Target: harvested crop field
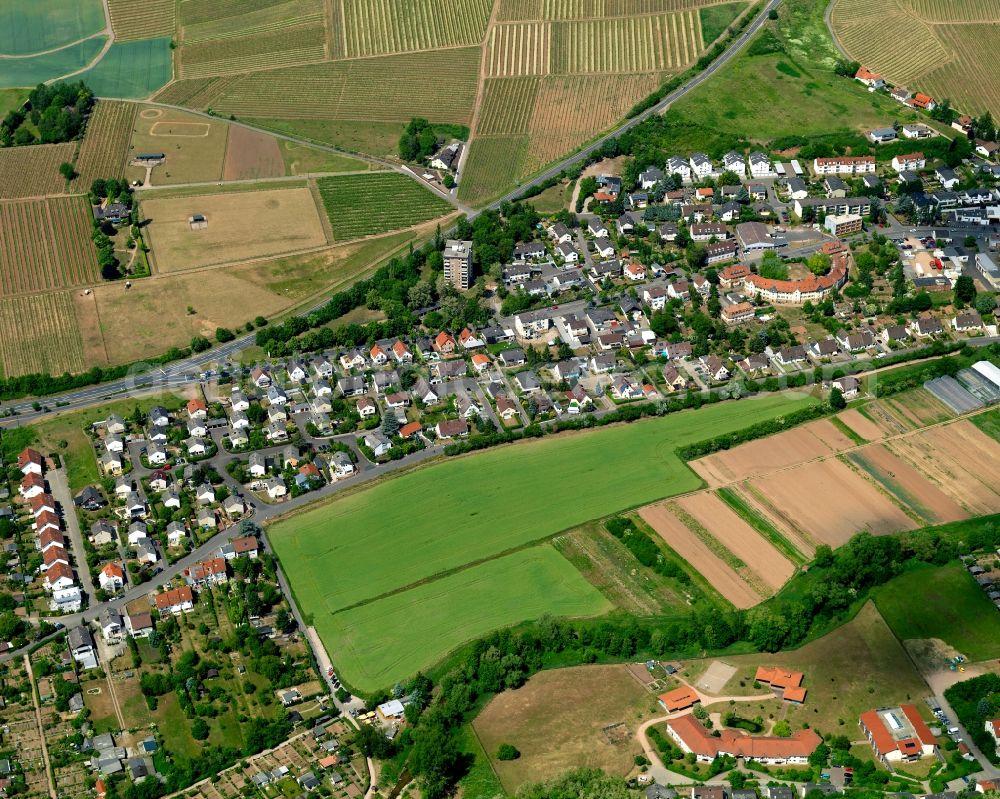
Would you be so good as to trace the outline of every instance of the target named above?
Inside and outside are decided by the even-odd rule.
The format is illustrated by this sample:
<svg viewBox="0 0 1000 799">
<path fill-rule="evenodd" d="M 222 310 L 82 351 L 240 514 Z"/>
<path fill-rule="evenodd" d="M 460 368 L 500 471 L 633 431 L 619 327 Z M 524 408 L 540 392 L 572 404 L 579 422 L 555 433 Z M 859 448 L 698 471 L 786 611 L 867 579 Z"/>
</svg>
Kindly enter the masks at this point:
<svg viewBox="0 0 1000 799">
<path fill-rule="evenodd" d="M 277 139 L 271 135 L 237 125 L 230 125 L 223 171 L 223 180 L 242 180 L 285 176 L 284 160 Z"/>
<path fill-rule="evenodd" d="M 91 211 L 84 197 L 74 196 L 0 203 L 0 296 L 85 284 L 100 279 L 95 249 L 91 241 Z"/>
<path fill-rule="evenodd" d="M 15 297 L 0 300 L 0 355 L 5 375 L 14 376 L 36 373 L 60 375 L 66 372 L 82 372 L 87 366 L 83 358 L 83 346 L 77 325 L 73 304 L 68 291 Z"/>
<path fill-rule="evenodd" d="M 129 144 L 133 134 L 133 128 L 138 108 L 137 104 L 100 100 L 88 122 L 85 136 L 76 163 L 76 170 L 80 176 L 75 184 L 79 191 L 88 191 L 93 179 L 124 178 Z"/>
<path fill-rule="evenodd" d="M 772 591 L 777 591 L 794 573 L 794 565 L 735 513 L 731 508 L 711 492 L 705 491 L 679 498 L 676 503 L 698 521 L 721 544 L 747 565 Z"/>
<path fill-rule="evenodd" d="M 983 433 L 968 420 L 963 420 L 894 440 L 887 445 L 892 452 L 914 466 L 931 482 L 939 486 L 971 515 L 1000 512 L 1000 444 Z"/>
<path fill-rule="evenodd" d="M 624 776 L 632 769 L 634 755 L 641 753 L 634 735 L 640 722 L 655 714 L 655 697 L 622 665 L 591 665 L 538 672 L 521 688 L 503 692 L 492 699 L 472 723 L 507 793 L 512 796 L 522 783 L 542 780 L 570 769 L 583 766 L 600 768 L 610 774 Z M 522 752 L 521 758 L 511 761 L 498 761 L 494 755 L 501 743 L 510 743 Z M 622 743 L 612 744 L 603 729 L 622 723 Z"/>
<path fill-rule="evenodd" d="M 278 189 L 157 199 L 151 195 L 141 203 L 142 216 L 151 220 L 147 230 L 148 242 L 152 249 L 156 272 L 175 272 L 213 264 L 239 262 L 254 258 L 310 249 L 327 244 L 322 222 L 309 188 Z M 205 215 L 208 227 L 193 230 L 189 220 L 195 214 Z"/>
<path fill-rule="evenodd" d="M 144 107 L 135 118 L 135 130 L 129 145 L 129 159 L 143 153 L 165 153 L 165 163 L 152 169 L 151 184 L 157 186 L 184 183 L 215 181 L 221 179 L 226 152 L 229 127 L 225 122 L 171 109 Z M 146 171 L 145 167 L 129 166 L 125 175 L 131 180 L 145 180 Z"/>
<path fill-rule="evenodd" d="M 867 473 L 902 504 L 918 514 L 928 524 L 939 524 L 966 518 L 967 513 L 956 501 L 930 482 L 911 465 L 890 452 L 885 445 L 875 444 L 853 452 L 848 455 L 849 460 Z"/>
<path fill-rule="evenodd" d="M 922 427 L 949 420 L 954 418 L 955 414 L 937 398 L 924 388 L 917 388 L 895 397 L 887 398 L 879 401 L 883 406 L 904 423 L 914 428 Z"/>
<path fill-rule="evenodd" d="M 59 172 L 59 166 L 64 162 L 73 162 L 76 147 L 75 143 L 0 148 L 0 199 L 13 199 L 62 194 L 66 191 L 66 181 Z"/>
<path fill-rule="evenodd" d="M 679 518 L 670 509 L 667 502 L 642 507 L 638 512 L 641 518 L 682 558 L 695 568 L 728 600 L 740 608 L 748 608 L 756 605 L 763 599 L 734 569 L 719 557 Z"/>
<path fill-rule="evenodd" d="M 875 441 L 880 440 L 885 437 L 887 431 L 868 418 L 863 415 L 856 409 L 848 409 L 840 413 L 838 417 L 841 421 L 861 437 L 870 441 Z"/>
<path fill-rule="evenodd" d="M 187 346 L 194 335 L 212 337 L 218 327 L 238 327 L 258 314 L 271 316 L 289 307 L 290 301 L 240 278 L 241 266 L 184 273 L 137 281 L 127 291 L 122 283 L 103 284 L 94 289 L 95 303 L 90 306 L 81 299 L 77 306 L 93 314 L 80 322 L 80 328 L 88 332 L 88 352 L 105 352 L 108 363 L 116 364 L 132 362 L 160 354 L 172 346 Z M 100 330 L 104 343 L 92 336 L 95 328 Z M 189 306 L 195 313 L 187 313 Z"/>
<path fill-rule="evenodd" d="M 807 463 L 749 481 L 773 505 L 816 540 L 834 547 L 842 545 L 855 534 L 866 529 L 876 535 L 913 529 L 917 524 L 874 486 L 837 458 Z"/>
<path fill-rule="evenodd" d="M 713 487 L 782 469 L 826 456 L 849 448 L 855 444 L 826 419 L 811 422 L 800 427 L 769 437 L 746 443 L 732 449 L 719 452 L 691 462 L 691 467 Z"/>
</svg>

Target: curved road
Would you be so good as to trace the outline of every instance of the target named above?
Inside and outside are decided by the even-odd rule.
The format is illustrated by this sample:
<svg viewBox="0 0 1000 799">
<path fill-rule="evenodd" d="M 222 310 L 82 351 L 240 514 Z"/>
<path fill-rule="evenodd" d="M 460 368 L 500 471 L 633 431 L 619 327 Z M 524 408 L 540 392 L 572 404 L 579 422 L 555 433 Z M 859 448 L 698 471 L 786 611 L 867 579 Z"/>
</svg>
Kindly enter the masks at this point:
<svg viewBox="0 0 1000 799">
<path fill-rule="evenodd" d="M 33 410 L 34 400 L 20 400 L 2 405 L 4 409 L 16 411 L 17 416 L 0 418 L 0 427 L 11 427 L 31 423 L 53 412 L 77 409 L 137 393 L 175 389 L 198 382 L 200 373 L 206 365 L 224 360 L 254 344 L 254 334 L 248 334 L 199 354 L 117 380 L 39 399 L 42 411 Z M 436 192 L 473 219 L 484 210 L 493 209 L 523 194 L 525 190 L 556 176 L 565 169 L 587 158 L 602 147 L 606 141 L 631 129 L 654 114 L 662 113 L 671 105 L 714 75 L 740 52 L 766 22 L 771 11 L 779 7 L 783 0 L 770 0 L 751 23 L 709 66 L 655 105 L 633 118 L 626 120 L 586 147 L 555 164 L 484 208 L 477 211 L 464 207 L 451 195 L 440 191 Z M 379 158 L 363 156 L 301 138 L 267 130 L 279 139 L 310 146 L 335 154 L 346 155 L 405 174 L 424 185 L 428 185 L 407 167 Z M 181 110 L 213 119 L 221 118 L 170 104 L 151 103 L 151 105 Z M 254 130 L 265 130 L 237 120 L 228 123 Z M 324 302 L 300 312 L 302 316 L 322 306 Z"/>
</svg>

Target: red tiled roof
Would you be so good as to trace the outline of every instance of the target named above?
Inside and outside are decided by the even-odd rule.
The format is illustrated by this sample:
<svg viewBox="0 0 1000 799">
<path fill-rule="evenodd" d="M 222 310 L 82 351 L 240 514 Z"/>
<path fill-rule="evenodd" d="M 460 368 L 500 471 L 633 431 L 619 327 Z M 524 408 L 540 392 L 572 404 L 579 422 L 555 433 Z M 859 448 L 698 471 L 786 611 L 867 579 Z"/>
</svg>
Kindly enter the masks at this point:
<svg viewBox="0 0 1000 799">
<path fill-rule="evenodd" d="M 124 572 L 120 565 L 116 562 L 109 562 L 101 569 L 101 573 L 120 580 L 124 580 Z"/>
<path fill-rule="evenodd" d="M 74 578 L 72 569 L 66 564 L 60 562 L 52 565 L 47 569 L 45 580 L 51 585 L 55 583 L 58 579 L 63 577 L 67 578 L 72 582 Z"/>
<path fill-rule="evenodd" d="M 161 611 L 186 602 L 193 602 L 193 592 L 189 586 L 183 586 L 157 595 L 155 599 L 156 607 Z"/>
<path fill-rule="evenodd" d="M 239 538 L 233 539 L 231 543 L 236 553 L 240 554 L 258 550 L 259 545 L 257 539 L 253 536 L 245 536 Z"/>
<path fill-rule="evenodd" d="M 860 716 L 860 722 L 871 736 L 874 745 L 878 753 L 883 756 L 896 750 L 910 754 L 920 751 L 921 744 L 934 745 L 936 741 L 925 722 L 921 719 L 915 706 L 910 704 L 900 706 L 901 711 L 913 727 L 917 737 L 902 739 L 897 741 L 886 726 L 878 711 L 874 710 L 867 711 Z"/>
<path fill-rule="evenodd" d="M 40 534 L 40 543 L 43 548 L 52 543 L 58 544 L 60 546 L 65 546 L 65 540 L 61 532 L 57 530 L 47 530 Z"/>
<path fill-rule="evenodd" d="M 862 66 L 857 70 L 855 77 L 860 80 L 870 80 L 875 81 L 881 79 L 881 75 L 870 71 L 866 67 Z"/>
<path fill-rule="evenodd" d="M 923 744 L 932 745 L 936 745 L 936 739 L 925 722 L 920 716 L 916 706 L 909 704 L 899 706 L 900 708 L 911 724 L 918 737 Z"/>
<path fill-rule="evenodd" d="M 841 280 L 845 277 L 847 272 L 846 259 L 841 258 L 836 260 L 830 272 L 823 276 L 810 275 L 798 280 L 782 280 L 763 277 L 757 274 L 752 274 L 746 277 L 744 281 L 762 290 L 773 290 L 781 292 L 792 293 L 797 290 L 804 293 L 831 289 Z"/>
<path fill-rule="evenodd" d="M 55 508 L 55 502 L 52 496 L 47 493 L 43 493 L 34 497 L 29 500 L 33 513 L 36 517 L 45 507 L 51 508 Z"/>
<path fill-rule="evenodd" d="M 40 531 L 47 526 L 52 525 L 58 530 L 61 525 L 59 517 L 50 511 L 44 510 L 36 517 L 35 523 L 36 529 Z M 43 539 L 42 546 L 45 546 L 45 542 Z"/>
<path fill-rule="evenodd" d="M 26 490 L 35 487 L 41 487 L 44 491 L 45 483 L 44 477 L 34 472 L 30 472 L 22 478 L 20 485 L 22 490 Z"/>
<path fill-rule="evenodd" d="M 658 696 L 659 700 L 668 712 L 673 712 L 690 707 L 701 700 L 695 690 L 687 686 L 683 686 Z"/>
<path fill-rule="evenodd" d="M 802 672 L 786 670 L 775 666 L 759 666 L 754 677 L 757 681 L 770 684 L 772 687 L 782 689 L 800 686 L 804 676 Z"/>
<path fill-rule="evenodd" d="M 191 570 L 191 575 L 194 580 L 202 580 L 217 575 L 226 573 L 226 561 L 221 556 L 213 559 L 200 562 L 195 565 Z"/>
<path fill-rule="evenodd" d="M 399 435 L 404 438 L 408 438 L 419 432 L 422 428 L 421 422 L 411 422 L 401 427 L 399 431 Z"/>
<path fill-rule="evenodd" d="M 793 702 L 801 703 L 805 701 L 807 689 L 802 687 L 790 687 L 783 690 L 783 699 Z"/>
<path fill-rule="evenodd" d="M 435 338 L 434 343 L 437 348 L 442 348 L 450 344 L 453 346 L 455 342 L 453 338 L 449 333 L 442 331 Z"/>
<path fill-rule="evenodd" d="M 46 565 L 51 566 L 60 561 L 68 562 L 68 554 L 64 546 L 57 545 L 49 548 L 43 554 L 43 560 Z"/>
<path fill-rule="evenodd" d="M 26 448 L 18 455 L 17 465 L 19 469 L 23 469 L 26 465 L 31 464 L 43 466 L 43 457 L 39 452 L 31 448 Z"/>
<path fill-rule="evenodd" d="M 188 401 L 186 408 L 189 415 L 199 411 L 203 411 L 207 410 L 207 404 L 203 399 L 195 398 Z"/>
<path fill-rule="evenodd" d="M 714 737 L 691 713 L 669 720 L 667 724 L 695 754 L 713 758 L 721 753 L 738 757 L 761 758 L 775 758 L 808 757 L 822 741 L 819 735 L 811 728 L 796 731 L 791 737 L 785 738 L 770 736 L 751 736 L 739 730 L 723 729 L 719 737 Z"/>
</svg>

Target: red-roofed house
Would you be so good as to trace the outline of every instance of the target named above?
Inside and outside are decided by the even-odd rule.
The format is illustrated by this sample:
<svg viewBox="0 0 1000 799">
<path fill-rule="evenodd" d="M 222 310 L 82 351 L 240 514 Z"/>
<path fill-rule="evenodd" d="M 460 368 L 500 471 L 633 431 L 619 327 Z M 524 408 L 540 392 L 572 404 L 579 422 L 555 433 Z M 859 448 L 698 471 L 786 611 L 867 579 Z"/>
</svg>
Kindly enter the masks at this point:
<svg viewBox="0 0 1000 799">
<path fill-rule="evenodd" d="M 700 701 L 700 698 L 695 690 L 687 686 L 683 686 L 663 694 L 658 697 L 659 702 L 667 712 L 671 713 L 689 708 Z"/>
<path fill-rule="evenodd" d="M 455 352 L 456 343 L 453 337 L 449 333 L 442 331 L 435 337 L 433 346 L 436 351 L 445 355 L 451 354 Z"/>
<path fill-rule="evenodd" d="M 256 537 L 252 536 L 247 536 L 238 538 L 232 540 L 233 551 L 236 557 L 247 557 L 254 559 L 258 557 L 259 543 Z"/>
<path fill-rule="evenodd" d="M 188 401 L 186 408 L 188 415 L 191 419 L 203 419 L 207 417 L 207 404 L 203 399 L 195 398 Z"/>
<path fill-rule="evenodd" d="M 29 499 L 45 492 L 45 480 L 40 474 L 33 472 L 26 473 L 20 482 L 19 492 L 23 498 Z"/>
<path fill-rule="evenodd" d="M 51 591 L 60 590 L 74 585 L 73 571 L 66 563 L 57 563 L 46 570 L 44 583 L 46 590 Z"/>
<path fill-rule="evenodd" d="M 192 590 L 189 586 L 182 586 L 157 595 L 155 598 L 155 604 L 160 613 L 167 613 L 178 614 L 182 612 L 187 612 L 193 609 L 194 596 Z"/>
<path fill-rule="evenodd" d="M 935 753 L 937 746 L 937 741 L 913 704 L 907 704 L 897 707 L 866 711 L 861 715 L 859 723 L 870 743 L 876 756 L 885 763 L 916 760 Z"/>
<path fill-rule="evenodd" d="M 98 576 L 100 587 L 104 590 L 110 592 L 114 592 L 121 589 L 124 585 L 124 571 L 120 565 L 116 562 L 108 562 L 101 570 Z"/>
<path fill-rule="evenodd" d="M 44 460 L 41 454 L 37 451 L 31 448 L 26 448 L 18 455 L 17 465 L 22 474 L 26 475 L 30 473 L 41 475 L 44 469 Z"/>
<path fill-rule="evenodd" d="M 398 362 L 403 363 L 411 363 L 413 359 L 412 353 L 405 343 L 401 340 L 397 340 L 393 345 L 392 349 L 393 355 Z"/>
<path fill-rule="evenodd" d="M 388 355 L 380 345 L 376 343 L 370 350 L 370 358 L 375 365 L 385 365 L 388 361 Z"/>
<path fill-rule="evenodd" d="M 222 584 L 228 582 L 228 578 L 226 561 L 223 557 L 218 557 L 213 559 L 200 562 L 194 565 L 190 571 L 190 577 L 192 582 L 198 585 L 207 585 Z"/>
<path fill-rule="evenodd" d="M 985 730 L 992 738 L 999 754 L 1000 752 L 1000 719 L 994 719 L 985 721 Z"/>
<path fill-rule="evenodd" d="M 407 439 L 419 434 L 422 429 L 422 426 L 420 422 L 410 422 L 400 428 L 399 434 L 402 438 Z"/>
<path fill-rule="evenodd" d="M 60 518 L 54 513 L 47 511 L 42 511 L 35 520 L 35 527 L 36 533 L 43 537 L 42 544 L 43 552 L 46 545 L 44 539 L 44 534 L 49 533 L 59 533 L 61 526 Z M 60 534 L 59 538 L 62 538 Z"/>
<path fill-rule="evenodd" d="M 803 672 L 792 671 L 786 670 L 779 667 L 769 666 L 759 666 L 754 677 L 756 681 L 768 684 L 773 688 L 779 689 L 783 689 L 800 686 L 804 677 Z"/>
<path fill-rule="evenodd" d="M 723 755 L 770 764 L 804 764 L 822 741 L 818 734 L 810 728 L 796 731 L 791 737 L 751 736 L 741 730 L 723 729 L 718 737 L 714 737 L 692 714 L 686 714 L 667 721 L 668 733 L 685 753 L 694 753 L 699 761 L 710 762 L 718 756 Z"/>
<path fill-rule="evenodd" d="M 863 66 L 858 69 L 854 78 L 870 88 L 878 89 L 883 87 L 885 84 L 882 76 L 869 70 Z"/>
<path fill-rule="evenodd" d="M 56 507 L 54 498 L 50 494 L 44 493 L 33 497 L 29 501 L 33 517 L 38 518 L 44 512 L 55 513 Z"/>
<path fill-rule="evenodd" d="M 933 98 L 928 95 L 918 92 L 910 100 L 908 104 L 915 108 L 930 111 L 936 107 L 936 103 Z"/>
</svg>

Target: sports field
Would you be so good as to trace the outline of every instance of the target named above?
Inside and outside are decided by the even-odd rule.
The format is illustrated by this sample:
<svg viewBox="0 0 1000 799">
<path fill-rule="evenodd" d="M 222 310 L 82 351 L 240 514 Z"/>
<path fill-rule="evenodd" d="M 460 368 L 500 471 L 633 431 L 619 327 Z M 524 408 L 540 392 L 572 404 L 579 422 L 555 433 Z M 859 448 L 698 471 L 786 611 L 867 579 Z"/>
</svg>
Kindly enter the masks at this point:
<svg viewBox="0 0 1000 799">
<path fill-rule="evenodd" d="M 101 60 L 92 68 L 78 75 L 99 97 L 141 99 L 151 95 L 164 86 L 172 77 L 172 53 L 169 36 L 121 42 L 115 42 Z"/>
<path fill-rule="evenodd" d="M 656 419 L 504 447 L 420 469 L 293 516 L 270 527 L 269 534 L 304 611 L 318 616 L 342 609 L 553 534 L 597 517 L 699 487 L 701 481 L 675 454 L 675 447 L 788 413 L 816 402 L 812 397 L 774 395 Z M 331 652 L 339 650 L 337 639 L 326 639 Z M 476 481 L 476 493 L 468 492 L 469 480 Z"/>
<path fill-rule="evenodd" d="M 149 195 L 141 203 L 142 218 L 150 220 L 147 234 L 157 272 L 175 272 L 213 264 L 234 262 L 324 246 L 326 239 L 318 211 L 309 188 L 267 189 L 264 183 L 262 190 L 219 194 L 206 194 L 162 199 Z M 208 226 L 194 229 L 189 220 L 198 214 L 205 216 Z"/>
<path fill-rule="evenodd" d="M 106 24 L 103 8 L 100 0 L 6 0 L 0 7 L 0 55 L 26 55 L 62 47 L 102 31 Z"/>
<path fill-rule="evenodd" d="M 939 638 L 973 661 L 1000 657 L 1000 615 L 973 578 L 958 561 L 939 567 L 921 564 L 874 591 L 875 603 L 898 638 L 902 640 Z M 919 597 L 920 611 L 915 613 L 913 597 Z"/>
<path fill-rule="evenodd" d="M 573 617 L 598 615 L 611 609 L 611 604 L 561 555 L 547 543 L 483 563 L 385 598 L 336 614 L 316 612 L 316 627 L 324 641 L 336 641 L 336 662 L 355 688 L 373 691 L 389 685 L 431 665 L 459 645 L 495 629 L 548 614 Z"/>
<path fill-rule="evenodd" d="M 395 172 L 379 172 L 368 174 L 325 177 L 317 180 L 318 190 L 332 227 L 334 240 L 342 241 L 387 232 L 415 225 L 449 213 L 453 209 L 449 203 L 422 186 L 415 180 Z"/>
<path fill-rule="evenodd" d="M 972 114 L 990 110 L 995 115 L 1000 112 L 1000 90 L 993 79 L 997 71 L 997 48 L 1000 43 L 1000 6 L 994 1 L 977 3 L 965 0 L 889 0 L 874 8 L 858 0 L 835 0 L 831 15 L 832 32 L 850 56 L 883 75 L 891 82 L 905 85 L 913 91 L 923 91 L 937 98 L 949 98 L 954 106 Z"/>
<path fill-rule="evenodd" d="M 218 181 L 222 178 L 229 126 L 225 122 L 173 109 L 144 107 L 136 115 L 128 148 L 129 159 L 140 153 L 165 153 L 166 163 L 154 168 L 151 175 L 151 185 L 158 186 L 194 182 Z M 145 167 L 128 166 L 126 170 L 126 178 L 144 180 L 146 175 Z"/>
</svg>

